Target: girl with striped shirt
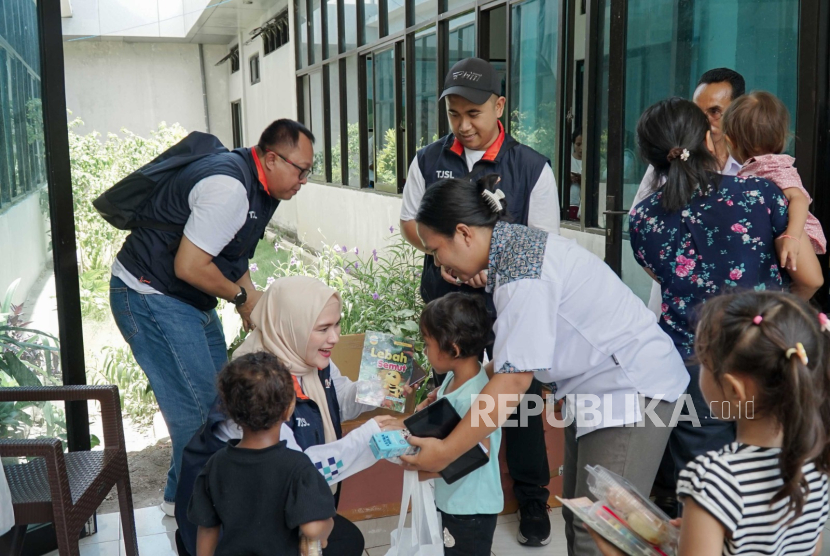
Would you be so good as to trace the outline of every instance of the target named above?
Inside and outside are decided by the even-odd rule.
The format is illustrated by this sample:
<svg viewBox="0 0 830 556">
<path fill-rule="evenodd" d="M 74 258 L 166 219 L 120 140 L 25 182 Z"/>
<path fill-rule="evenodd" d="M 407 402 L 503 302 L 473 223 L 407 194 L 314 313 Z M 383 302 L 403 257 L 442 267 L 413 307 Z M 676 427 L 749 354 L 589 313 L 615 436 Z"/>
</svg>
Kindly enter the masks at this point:
<svg viewBox="0 0 830 556">
<path fill-rule="evenodd" d="M 738 441 L 695 458 L 679 476 L 678 496 L 684 504 L 679 551 L 679 556 L 752 555 L 817 555 L 821 553 L 822 531 L 828 516 L 828 469 L 830 465 L 827 430 L 830 423 L 830 385 L 828 361 L 830 354 L 830 322 L 824 314 L 818 315 L 809 305 L 789 293 L 746 292 L 713 298 L 704 305 L 696 336 L 696 352 L 701 364 L 700 386 L 712 413 L 713 418 L 736 420 Z M 606 555 L 621 554 L 594 535 Z"/>
</svg>

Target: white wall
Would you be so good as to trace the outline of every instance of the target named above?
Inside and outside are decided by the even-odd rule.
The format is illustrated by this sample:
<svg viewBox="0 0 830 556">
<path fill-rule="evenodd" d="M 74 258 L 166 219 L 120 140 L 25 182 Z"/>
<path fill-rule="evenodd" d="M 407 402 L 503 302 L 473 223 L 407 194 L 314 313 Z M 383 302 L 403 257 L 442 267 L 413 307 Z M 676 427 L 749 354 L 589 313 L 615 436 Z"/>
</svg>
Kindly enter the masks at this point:
<svg viewBox="0 0 830 556">
<path fill-rule="evenodd" d="M 9 285 L 18 278 L 22 279 L 12 302 L 19 303 L 26 299 L 28 291 L 37 280 L 47 263 L 48 250 L 47 233 L 49 225 L 40 207 L 40 192 L 36 191 L 30 194 L 22 200 L 0 212 L 0 250 L 0 259 L 7 264 L 0 264 L 0 296 L 4 295 Z"/>
<path fill-rule="evenodd" d="M 67 108 L 72 111 L 74 117 L 80 117 L 86 124 L 81 133 L 98 131 L 104 135 L 109 132 L 118 133 L 123 128 L 142 136 L 146 135 L 163 121 L 170 125 L 178 123 L 188 131 L 206 131 L 198 45 L 178 43 L 129 43 L 113 41 L 71 41 L 64 44 Z M 227 82 L 227 64 L 214 69 L 213 64 L 227 53 L 227 47 L 205 45 L 205 65 L 211 117 L 211 131 L 229 146 L 231 136 Z"/>
<path fill-rule="evenodd" d="M 264 128 L 274 120 L 282 118 L 297 119 L 296 82 L 295 74 L 293 2 L 288 3 L 284 0 L 276 5 L 258 24 L 265 23 L 289 5 L 290 42 L 265 57 L 261 38 L 257 38 L 247 45 L 243 42 L 240 47 L 240 71 L 230 76 L 229 101 L 242 100 L 243 108 L 245 145 L 249 146 L 255 144 Z M 256 84 L 251 85 L 249 59 L 257 52 L 260 59 L 260 81 Z M 250 29 L 246 29 L 242 34 L 243 38 L 248 37 Z"/>
<path fill-rule="evenodd" d="M 346 245 L 351 249 L 356 247 L 365 252 L 387 246 L 391 226 L 398 232 L 401 201 L 400 196 L 387 195 L 353 188 L 331 186 L 308 182 L 291 201 L 281 202 L 273 221 L 278 227 L 295 234 L 299 239 L 313 248 L 319 248 L 322 241 L 332 244 Z"/>
</svg>

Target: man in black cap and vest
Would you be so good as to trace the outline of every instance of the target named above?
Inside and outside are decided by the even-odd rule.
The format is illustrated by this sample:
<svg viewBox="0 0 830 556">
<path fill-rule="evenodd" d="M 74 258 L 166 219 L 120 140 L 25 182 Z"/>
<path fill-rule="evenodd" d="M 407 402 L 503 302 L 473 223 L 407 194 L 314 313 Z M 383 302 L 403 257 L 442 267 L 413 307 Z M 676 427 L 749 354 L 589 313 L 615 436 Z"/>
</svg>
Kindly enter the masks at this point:
<svg viewBox="0 0 830 556">
<path fill-rule="evenodd" d="M 455 64 L 446 77 L 441 98 L 446 98 L 447 114 L 452 133 L 419 150 L 410 167 L 404 191 L 401 213 L 401 231 L 406 240 L 419 250 L 425 251 L 416 232 L 415 217 L 426 188 L 445 178 L 463 178 L 475 180 L 485 175 L 498 174 L 501 178 L 499 188 L 505 193 L 508 209 L 516 222 L 552 233 L 559 233 L 560 213 L 555 178 L 548 159 L 529 147 L 520 144 L 507 134 L 499 120 L 505 108 L 506 99 L 501 95 L 501 81 L 495 70 L 488 62 L 478 58 L 467 58 Z M 517 425 L 504 427 L 508 468 L 514 483 L 514 492 L 519 502 L 520 527 L 517 541 L 528 546 L 541 546 L 550 543 L 550 525 L 547 502 L 549 493 L 546 487 L 550 478 L 545 446 L 542 416 L 528 416 L 526 427 L 518 427 L 520 414 L 527 408 L 521 407 L 512 418 Z M 453 291 L 475 292 L 487 296 L 491 317 L 496 318 L 491 296 L 484 291 L 487 280 L 486 271 L 464 284 L 459 283 L 454 276 L 435 264 L 431 256 L 426 254 L 421 284 L 421 295 L 426 303 Z M 527 393 L 541 395 L 541 384 L 535 380 Z"/>
<path fill-rule="evenodd" d="M 205 421 L 216 395 L 215 376 L 227 362 L 226 341 L 215 308 L 219 297 L 234 304 L 248 330 L 251 312 L 262 294 L 252 283 L 248 263 L 280 201 L 291 199 L 305 182 L 313 164 L 313 136 L 307 128 L 292 120 L 276 120 L 263 131 L 257 146 L 208 155 L 188 164 L 156 187 L 150 199 L 139 208 L 138 219 L 184 229 L 179 233 L 142 226 L 132 229 L 112 266 L 110 301 L 115 322 L 150 382 L 171 436 L 173 455 L 161 508 L 172 517 L 183 448 Z"/>
</svg>

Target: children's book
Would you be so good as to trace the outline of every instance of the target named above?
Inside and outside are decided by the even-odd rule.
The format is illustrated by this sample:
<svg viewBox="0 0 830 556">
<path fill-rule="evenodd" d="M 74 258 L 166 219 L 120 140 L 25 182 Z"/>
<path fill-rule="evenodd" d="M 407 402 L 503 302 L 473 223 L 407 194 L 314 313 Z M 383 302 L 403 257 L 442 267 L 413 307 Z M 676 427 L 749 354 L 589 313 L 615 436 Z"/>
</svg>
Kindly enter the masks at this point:
<svg viewBox="0 0 830 556">
<path fill-rule="evenodd" d="M 400 412 L 404 411 L 405 401 L 403 389 L 413 375 L 414 342 L 409 339 L 379 332 L 366 331 L 358 380 L 356 402 L 386 408 Z"/>
</svg>

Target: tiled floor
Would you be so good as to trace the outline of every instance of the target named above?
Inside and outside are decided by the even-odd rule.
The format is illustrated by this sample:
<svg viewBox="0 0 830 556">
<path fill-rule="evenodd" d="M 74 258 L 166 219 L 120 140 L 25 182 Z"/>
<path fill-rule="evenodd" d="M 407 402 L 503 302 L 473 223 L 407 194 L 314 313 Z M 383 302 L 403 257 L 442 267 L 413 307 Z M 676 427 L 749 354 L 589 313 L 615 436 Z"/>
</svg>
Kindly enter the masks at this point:
<svg viewBox="0 0 830 556">
<path fill-rule="evenodd" d="M 493 556 L 531 556 L 535 554 L 547 556 L 563 556 L 567 554 L 561 509 L 557 508 L 551 512 L 551 518 L 553 537 L 551 544 L 543 549 L 523 547 L 516 542 L 518 523 L 515 515 L 500 516 L 494 538 L 492 550 Z M 175 522 L 172 518 L 165 517 L 158 507 L 136 510 L 136 524 L 140 555 L 145 556 L 176 556 L 175 542 L 174 538 Z M 81 541 L 81 556 L 124 556 L 124 551 L 120 523 L 118 514 L 105 514 L 98 517 L 98 533 Z M 391 531 L 397 526 L 398 517 L 392 517 L 356 522 L 366 538 L 366 556 L 384 556 L 389 547 Z M 830 556 L 830 528 L 827 531 L 821 556 Z M 59 556 L 56 551 L 46 556 Z"/>
<path fill-rule="evenodd" d="M 135 512 L 139 549 L 141 556 L 176 556 L 174 535 L 175 521 L 163 514 L 158 507 L 141 509 Z M 555 509 L 551 514 L 552 528 L 554 535 L 551 545 L 544 550 L 524 548 L 516 542 L 517 523 L 515 515 L 500 516 L 493 543 L 493 555 L 500 556 L 543 554 L 547 556 L 564 556 L 566 552 L 564 534 L 564 526 L 560 509 Z M 121 556 L 125 554 L 123 545 L 119 514 L 98 515 L 98 533 L 81 541 L 81 556 Z M 364 535 L 367 556 L 384 556 L 389 547 L 391 531 L 397 526 L 398 517 L 391 517 L 357 522 Z M 56 551 L 47 556 L 59 556 Z"/>
</svg>

